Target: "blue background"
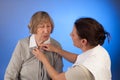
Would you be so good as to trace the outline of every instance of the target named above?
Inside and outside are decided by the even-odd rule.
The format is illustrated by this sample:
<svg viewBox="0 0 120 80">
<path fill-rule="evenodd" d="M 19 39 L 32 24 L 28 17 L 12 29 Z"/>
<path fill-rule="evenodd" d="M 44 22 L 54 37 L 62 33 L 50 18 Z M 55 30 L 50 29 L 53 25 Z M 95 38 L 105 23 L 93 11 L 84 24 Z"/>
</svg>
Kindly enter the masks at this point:
<svg viewBox="0 0 120 80">
<path fill-rule="evenodd" d="M 72 45 L 74 44 L 73 43 L 70 36 L 69 35 L 72 30 L 74 21 L 78 18 L 81 17 L 92 17 L 99 21 L 103 25 L 106 30 L 106 31 L 110 32 L 111 36 L 112 36 L 111 41 L 110 43 L 106 42 L 108 41 L 106 40 L 104 45 L 103 46 L 107 49 L 110 54 L 112 65 L 111 69 L 112 71 L 112 79 L 115 80 L 120 80 L 120 57 L 119 59 L 120 53 L 120 37 L 119 39 L 120 31 L 120 11 L 119 7 L 120 3 L 119 0 L 73 0 L 0 0 L 0 80 L 3 80 L 4 78 L 4 74 L 7 66 L 12 55 L 12 53 L 19 39 L 25 38 L 26 37 L 30 35 L 29 31 L 27 27 L 28 24 L 32 15 L 36 12 L 39 11 L 47 11 L 53 19 L 55 25 L 54 32 L 50 35 L 54 38 L 59 41 L 64 49 L 72 52 L 80 54 L 81 52 L 82 51 Z M 64 59 L 64 70 L 65 72 L 69 66 L 73 65 Z"/>
</svg>

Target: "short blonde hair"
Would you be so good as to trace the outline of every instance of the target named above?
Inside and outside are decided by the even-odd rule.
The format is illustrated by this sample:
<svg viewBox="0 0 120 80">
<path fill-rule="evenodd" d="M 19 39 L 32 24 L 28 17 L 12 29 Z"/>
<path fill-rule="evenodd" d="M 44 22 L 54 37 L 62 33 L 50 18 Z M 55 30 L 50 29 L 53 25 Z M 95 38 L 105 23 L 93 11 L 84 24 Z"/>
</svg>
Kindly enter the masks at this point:
<svg viewBox="0 0 120 80">
<path fill-rule="evenodd" d="M 40 24 L 45 24 L 43 23 L 47 24 L 51 24 L 52 29 L 51 32 L 52 33 L 54 26 L 53 20 L 52 19 L 47 12 L 41 11 L 39 11 L 34 14 L 33 15 L 31 18 L 30 22 L 28 26 L 29 29 L 31 34 L 36 34 L 38 26 L 37 28 L 37 26 Z"/>
</svg>

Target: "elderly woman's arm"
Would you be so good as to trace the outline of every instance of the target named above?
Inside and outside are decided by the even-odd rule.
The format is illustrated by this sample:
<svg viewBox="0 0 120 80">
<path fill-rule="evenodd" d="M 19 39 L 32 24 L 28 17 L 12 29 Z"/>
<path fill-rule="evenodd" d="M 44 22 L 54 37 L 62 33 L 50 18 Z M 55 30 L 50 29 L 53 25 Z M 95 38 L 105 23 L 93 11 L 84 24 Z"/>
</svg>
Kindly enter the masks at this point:
<svg viewBox="0 0 120 80">
<path fill-rule="evenodd" d="M 40 51 L 39 52 L 39 48 L 38 50 L 37 48 L 33 50 L 33 54 L 41 61 L 46 68 L 49 75 L 53 80 L 66 80 L 65 77 L 65 73 L 58 73 L 50 64 L 48 60 L 44 54 Z"/>
</svg>

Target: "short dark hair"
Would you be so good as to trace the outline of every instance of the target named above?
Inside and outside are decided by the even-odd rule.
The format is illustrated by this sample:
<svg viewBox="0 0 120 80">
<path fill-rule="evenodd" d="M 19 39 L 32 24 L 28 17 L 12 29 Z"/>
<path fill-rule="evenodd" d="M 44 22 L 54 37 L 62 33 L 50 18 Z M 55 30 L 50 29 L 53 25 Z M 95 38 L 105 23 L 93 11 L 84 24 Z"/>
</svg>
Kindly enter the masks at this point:
<svg viewBox="0 0 120 80">
<path fill-rule="evenodd" d="M 91 46 L 95 46 L 99 44 L 102 45 L 103 45 L 104 41 L 106 38 L 107 37 L 108 37 L 108 41 L 110 41 L 110 34 L 104 30 L 103 26 L 97 21 L 95 19 L 91 18 L 87 17 L 89 18 L 80 18 L 76 20 L 74 24 L 77 30 L 77 35 L 78 33 L 79 38 L 86 39 Z"/>
</svg>

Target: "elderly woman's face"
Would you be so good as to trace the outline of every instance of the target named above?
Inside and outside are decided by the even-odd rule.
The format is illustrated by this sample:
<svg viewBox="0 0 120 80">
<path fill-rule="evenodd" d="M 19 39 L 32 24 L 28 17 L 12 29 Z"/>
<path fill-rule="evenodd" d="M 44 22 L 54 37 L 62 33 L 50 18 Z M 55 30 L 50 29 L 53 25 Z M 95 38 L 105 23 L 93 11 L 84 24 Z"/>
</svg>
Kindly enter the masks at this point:
<svg viewBox="0 0 120 80">
<path fill-rule="evenodd" d="M 49 23 L 45 24 L 44 22 L 44 24 L 40 24 L 36 27 L 38 27 L 37 32 L 37 34 L 36 35 L 40 37 L 43 41 L 46 41 L 50 36 L 52 28 L 51 24 Z"/>
</svg>

